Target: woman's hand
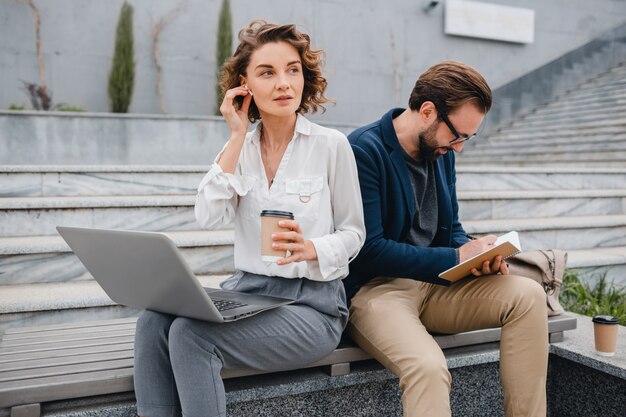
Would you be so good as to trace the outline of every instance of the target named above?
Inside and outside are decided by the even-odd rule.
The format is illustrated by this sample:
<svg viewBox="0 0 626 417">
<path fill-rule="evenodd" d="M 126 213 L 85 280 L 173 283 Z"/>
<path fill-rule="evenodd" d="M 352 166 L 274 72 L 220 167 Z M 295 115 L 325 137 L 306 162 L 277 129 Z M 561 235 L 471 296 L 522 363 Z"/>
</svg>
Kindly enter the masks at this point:
<svg viewBox="0 0 626 417">
<path fill-rule="evenodd" d="M 284 250 L 290 252 L 290 256 L 277 260 L 277 265 L 285 265 L 290 263 L 317 259 L 317 254 L 314 244 L 309 240 L 305 240 L 302 234 L 301 229 L 297 222 L 290 220 L 282 220 L 277 224 L 282 228 L 289 229 L 289 232 L 274 233 L 272 236 L 273 243 L 272 248 L 276 250 Z"/>
<path fill-rule="evenodd" d="M 220 107 L 220 111 L 224 118 L 231 132 L 231 136 L 245 137 L 249 123 L 248 116 L 248 111 L 252 98 L 252 96 L 247 86 L 240 86 L 227 90 L 224 96 L 224 99 Z M 235 99 L 239 96 L 245 96 L 242 105 L 240 109 L 236 109 L 235 104 Z"/>
</svg>

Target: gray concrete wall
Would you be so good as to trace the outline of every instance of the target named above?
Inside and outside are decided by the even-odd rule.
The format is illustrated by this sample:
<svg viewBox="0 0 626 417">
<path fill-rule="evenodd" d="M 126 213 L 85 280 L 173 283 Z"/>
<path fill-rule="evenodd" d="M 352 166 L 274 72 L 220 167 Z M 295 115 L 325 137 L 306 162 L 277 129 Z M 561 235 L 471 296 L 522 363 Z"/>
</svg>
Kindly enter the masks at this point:
<svg viewBox="0 0 626 417">
<path fill-rule="evenodd" d="M 86 113 L 7 111 L 0 110 L 0 165 L 58 165 L 74 164 L 97 165 L 105 164 L 114 165 L 203 165 L 210 164 L 229 138 L 229 129 L 221 117 L 215 116 L 148 115 L 98 113 Z M 337 129 L 347 134 L 359 125 L 329 122 L 325 126 Z"/>
<path fill-rule="evenodd" d="M 317 120 L 360 123 L 372 120 L 394 105 L 404 105 L 416 77 L 433 63 L 446 59 L 461 60 L 480 69 L 494 88 L 503 85 L 586 43 L 605 31 L 626 22 L 626 0 L 523 0 L 482 0 L 487 2 L 535 9 L 535 43 L 526 45 L 451 36 L 443 34 L 443 2 L 427 14 L 422 9 L 425 0 L 397 0 L 393 2 L 344 0 L 295 1 L 291 0 L 231 0 L 235 32 L 255 17 L 277 22 L 293 22 L 312 35 L 315 46 L 327 51 L 326 75 L 329 81 L 328 95 L 338 102 Z M 108 111 L 107 80 L 113 49 L 115 28 L 122 0 L 93 1 L 85 0 L 35 1 L 42 13 L 42 40 L 48 85 L 55 101 L 83 106 L 92 111 Z M 187 9 L 164 30 L 161 43 L 166 110 L 169 114 L 205 115 L 214 113 L 215 43 L 220 0 L 179 0 Z M 1 0 L 0 5 L 0 108 L 6 108 L 12 103 L 28 103 L 18 80 L 38 81 L 32 14 L 25 4 L 17 0 Z M 180 3 L 170 0 L 129 0 L 135 8 L 134 26 L 137 68 L 137 78 L 131 113 L 158 113 L 155 81 L 155 70 L 151 56 L 151 16 L 159 18 Z"/>
</svg>

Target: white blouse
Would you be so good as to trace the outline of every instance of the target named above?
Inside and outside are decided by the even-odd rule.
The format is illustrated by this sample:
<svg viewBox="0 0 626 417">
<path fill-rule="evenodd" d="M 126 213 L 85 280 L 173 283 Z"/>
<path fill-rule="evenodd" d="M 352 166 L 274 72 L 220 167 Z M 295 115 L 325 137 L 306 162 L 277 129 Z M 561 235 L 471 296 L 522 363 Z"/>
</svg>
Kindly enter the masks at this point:
<svg viewBox="0 0 626 417">
<path fill-rule="evenodd" d="M 204 228 L 216 228 L 230 224 L 235 219 L 234 263 L 236 269 L 269 276 L 278 276 L 288 278 L 306 278 L 317 281 L 328 281 L 348 276 L 348 264 L 357 254 L 364 242 L 365 232 L 362 202 L 355 159 L 347 138 L 339 131 L 322 127 L 298 114 L 294 135 L 285 152 L 276 173 L 272 187 L 268 189 L 268 184 L 261 157 L 259 126 L 247 134 L 239 158 L 235 174 L 224 173 L 217 163 L 224 149 L 217 156 L 214 163 L 199 185 L 195 206 L 195 218 Z M 295 221 L 300 225 L 304 238 L 312 241 L 318 254 L 318 260 L 279 265 L 262 261 L 261 256 L 260 230 L 261 226 L 260 214 L 262 210 L 293 211 Z"/>
</svg>

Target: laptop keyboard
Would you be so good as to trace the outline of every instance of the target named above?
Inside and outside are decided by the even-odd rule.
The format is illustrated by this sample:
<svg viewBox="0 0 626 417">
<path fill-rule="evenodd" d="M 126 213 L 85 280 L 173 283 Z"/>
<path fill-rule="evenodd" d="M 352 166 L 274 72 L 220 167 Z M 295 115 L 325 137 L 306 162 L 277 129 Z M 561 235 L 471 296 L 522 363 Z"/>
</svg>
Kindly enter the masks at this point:
<svg viewBox="0 0 626 417">
<path fill-rule="evenodd" d="M 247 306 L 248 304 L 238 302 L 229 300 L 226 300 L 211 298 L 214 304 L 220 312 L 240 307 Z"/>
</svg>

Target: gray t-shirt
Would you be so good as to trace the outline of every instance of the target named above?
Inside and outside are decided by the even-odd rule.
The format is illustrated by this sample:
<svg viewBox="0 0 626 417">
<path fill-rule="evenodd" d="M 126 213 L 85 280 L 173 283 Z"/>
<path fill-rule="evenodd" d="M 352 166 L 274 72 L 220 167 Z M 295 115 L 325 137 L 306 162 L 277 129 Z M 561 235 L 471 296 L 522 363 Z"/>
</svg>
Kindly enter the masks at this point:
<svg viewBox="0 0 626 417">
<path fill-rule="evenodd" d="M 424 247 L 430 246 L 437 231 L 438 219 L 438 212 L 436 186 L 436 178 L 434 170 L 434 163 L 429 161 L 417 160 L 405 153 L 405 159 L 411 183 L 414 193 L 416 210 L 411 229 L 407 238 L 407 242 L 414 245 Z"/>
</svg>

